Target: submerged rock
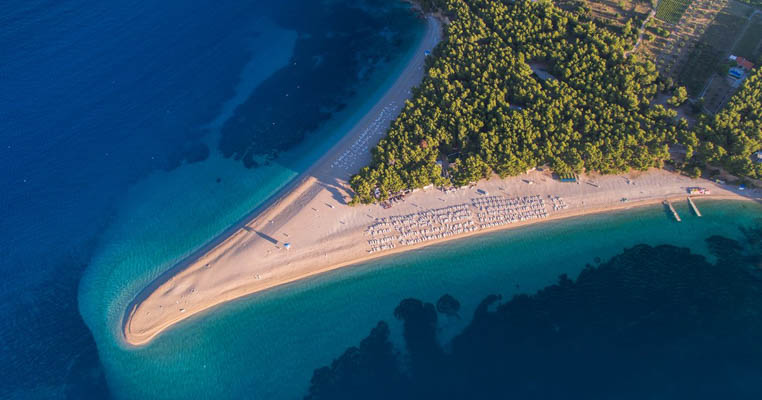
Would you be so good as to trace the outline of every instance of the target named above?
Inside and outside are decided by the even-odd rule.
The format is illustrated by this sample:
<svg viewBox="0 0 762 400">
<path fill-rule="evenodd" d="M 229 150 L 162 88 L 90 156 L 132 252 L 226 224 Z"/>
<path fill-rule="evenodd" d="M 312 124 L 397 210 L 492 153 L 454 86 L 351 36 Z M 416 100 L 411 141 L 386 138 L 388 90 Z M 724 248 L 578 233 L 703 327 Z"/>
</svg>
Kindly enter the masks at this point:
<svg viewBox="0 0 762 400">
<path fill-rule="evenodd" d="M 437 336 L 437 313 L 456 314 L 460 303 L 447 293 L 434 305 L 415 299 L 404 299 L 393 314 L 402 321 L 406 354 L 395 354 L 396 362 L 389 361 L 391 344 L 380 326 L 363 343 L 375 340 L 378 345 L 348 351 L 332 365 L 363 362 L 361 376 L 323 368 L 315 371 L 309 399 L 380 398 L 374 394 L 393 394 L 395 399 L 443 398 L 462 399 L 536 399 L 540 398 L 597 399 L 689 398 L 694 399 L 736 398 L 762 398 L 762 346 L 758 345 L 762 332 L 762 281 L 754 275 L 762 250 L 752 234 L 746 243 L 716 236 L 706 239 L 710 249 L 718 256 L 715 264 L 685 248 L 666 245 L 658 246 L 638 245 L 596 266 L 589 266 L 574 280 L 562 274 L 558 282 L 530 295 L 522 293 L 503 303 L 499 295 L 489 295 L 478 305 L 469 324 L 443 349 Z"/>
<path fill-rule="evenodd" d="M 459 317 L 458 313 L 460 309 L 460 302 L 452 296 L 448 294 L 444 294 L 437 302 L 436 305 L 437 311 L 446 315 L 450 316 Z"/>
</svg>

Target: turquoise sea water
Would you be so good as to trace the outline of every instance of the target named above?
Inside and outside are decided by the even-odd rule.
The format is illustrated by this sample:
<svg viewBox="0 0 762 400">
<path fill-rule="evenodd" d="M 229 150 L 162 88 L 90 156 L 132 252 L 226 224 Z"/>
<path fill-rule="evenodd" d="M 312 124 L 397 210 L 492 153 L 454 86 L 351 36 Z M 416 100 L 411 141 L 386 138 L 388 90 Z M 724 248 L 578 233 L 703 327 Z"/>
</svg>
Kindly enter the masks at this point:
<svg viewBox="0 0 762 400">
<path fill-rule="evenodd" d="M 205 378 L 183 380 L 180 387 L 175 374 L 168 374 L 171 360 L 160 354 L 149 356 L 149 364 L 159 363 L 158 380 L 146 385 L 142 382 L 144 368 L 126 368 L 123 362 L 114 363 L 109 350 L 121 340 L 120 324 L 127 304 L 144 287 L 161 273 L 239 220 L 305 169 L 336 141 L 380 97 L 410 56 L 422 32 L 423 24 L 408 12 L 407 8 L 397 5 L 396 17 L 404 20 L 401 52 L 385 56 L 393 59 L 373 61 L 375 69 L 347 94 L 346 101 L 350 103 L 317 118 L 331 118 L 322 121 L 318 131 L 303 137 L 285 140 L 288 145 L 268 143 L 268 151 L 254 156 L 237 146 L 233 158 L 214 152 L 203 162 L 187 165 L 169 172 L 156 171 L 131 187 L 114 221 L 103 234 L 80 285 L 79 298 L 80 312 L 94 335 L 112 394 L 116 397 L 131 398 L 141 397 L 162 398 L 194 397 L 207 398 L 211 389 L 217 397 L 239 398 L 249 388 L 238 379 L 245 371 L 231 372 L 232 364 L 215 364 L 212 360 L 199 371 Z M 272 96 L 289 90 L 267 81 L 268 93 L 264 95 L 252 94 L 246 101 L 247 107 L 271 107 Z M 226 131 L 228 124 L 238 118 L 251 118 L 240 105 L 235 114 L 219 116 L 212 126 L 227 118 L 222 128 L 222 143 L 235 132 Z M 308 116 L 295 117 L 294 113 L 301 113 L 300 107 L 310 108 L 309 104 L 297 103 L 279 123 L 292 119 L 311 121 Z M 285 54 L 280 60 L 295 65 L 295 55 Z M 283 41 L 288 43 L 295 34 L 282 30 Z M 182 361 L 180 373 L 193 366 Z M 257 146 L 260 139 L 256 135 L 253 145 Z M 323 62 L 313 56 L 310 60 L 318 63 Z M 282 130 L 260 134 L 279 134 Z M 385 34 L 400 36 L 400 31 Z M 241 168 L 240 156 L 247 168 Z M 191 379 L 195 374 L 182 374 Z M 278 58 L 269 58 L 270 64 Z M 129 379 L 123 379 L 126 371 Z M 347 18 L 357 16 L 350 13 Z"/>
<path fill-rule="evenodd" d="M 0 170 L 0 273 L 0 399 L 96 398 L 196 399 L 217 398 L 298 398 L 306 392 L 312 372 L 364 337 L 379 319 L 390 320 L 391 309 L 405 296 L 431 301 L 448 291 L 463 303 L 461 314 L 467 317 L 484 294 L 531 292 L 554 281 L 559 273 L 574 274 L 597 257 L 604 259 L 638 243 L 673 243 L 707 254 L 703 239 L 714 233 L 736 238 L 739 227 L 760 216 L 760 206 L 747 203 L 700 203 L 705 218 L 690 217 L 686 206 L 677 206 L 686 217 L 682 224 L 673 223 L 660 207 L 544 224 L 435 246 L 341 270 L 248 297 L 176 326 L 146 347 L 130 348 L 121 341 L 120 326 L 127 303 L 152 279 L 243 217 L 306 167 L 345 132 L 380 95 L 413 50 L 425 27 L 404 3 L 384 0 L 149 1 L 13 0 L 0 2 Z M 467 319 L 442 322 L 440 340 L 445 341 L 465 326 Z M 392 323 L 393 341 L 400 343 L 400 326 Z"/>
<path fill-rule="evenodd" d="M 329 363 L 347 347 L 358 343 L 380 319 L 391 321 L 392 341 L 401 344 L 401 328 L 390 313 L 401 299 L 411 297 L 434 302 L 445 292 L 460 300 L 463 319 L 448 319 L 441 322 L 439 338 L 445 343 L 464 328 L 476 306 L 487 294 L 500 294 L 508 298 L 515 293 L 531 293 L 556 281 L 561 273 L 574 277 L 588 264 L 607 259 L 637 244 L 670 244 L 688 248 L 711 259 L 704 240 L 713 235 L 741 238 L 740 227 L 752 226 L 762 214 L 762 206 L 749 202 L 698 201 L 704 217 L 691 216 L 687 204 L 676 204 L 684 218 L 682 223 L 673 222 L 661 205 L 540 224 L 433 246 L 343 269 L 268 291 L 219 307 L 214 311 L 179 324 L 143 348 L 127 348 L 117 340 L 99 344 L 113 390 L 125 398 L 145 397 L 172 398 L 234 398 L 297 398 L 305 394 L 313 369 Z"/>
<path fill-rule="evenodd" d="M 107 348 L 118 338 L 118 324 L 127 302 L 150 280 L 242 218 L 302 171 L 335 142 L 389 84 L 415 48 L 426 26 L 403 2 L 379 0 L 178 1 L 152 2 L 143 0 L 90 2 L 81 0 L 11 0 L 0 3 L 0 170 L 0 273 L 0 340 L 4 362 L 0 364 L 0 398 L 103 398 L 109 396 L 103 365 L 111 378 L 115 366 L 97 350 Z"/>
</svg>

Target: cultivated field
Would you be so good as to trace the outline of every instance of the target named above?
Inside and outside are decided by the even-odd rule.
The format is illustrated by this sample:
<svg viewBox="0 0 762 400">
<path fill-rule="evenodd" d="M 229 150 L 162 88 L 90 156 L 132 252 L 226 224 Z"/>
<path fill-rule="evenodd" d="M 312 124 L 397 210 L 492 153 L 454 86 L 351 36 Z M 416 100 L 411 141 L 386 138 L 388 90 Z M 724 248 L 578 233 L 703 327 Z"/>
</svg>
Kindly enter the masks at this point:
<svg viewBox="0 0 762 400">
<path fill-rule="evenodd" d="M 675 23 L 666 21 L 658 18 L 653 19 L 649 30 L 653 32 L 662 31 L 669 35 L 656 35 L 653 40 L 640 47 L 639 52 L 645 59 L 654 60 L 661 74 L 677 80 L 678 68 L 682 66 L 695 46 L 704 35 L 706 29 L 714 20 L 719 11 L 727 5 L 728 0 L 691 0 L 687 9 L 682 12 L 679 21 Z M 659 7 L 664 7 L 664 0 L 659 3 Z"/>
<path fill-rule="evenodd" d="M 656 10 L 656 14 L 655 17 L 661 20 L 672 23 L 678 23 L 686 10 L 693 1 L 694 0 L 660 0 Z"/>
<path fill-rule="evenodd" d="M 686 86 L 690 96 L 695 98 L 703 95 L 709 111 L 718 109 L 732 93 L 732 89 L 725 79 L 728 67 L 726 62 L 728 55 L 737 53 L 753 61 L 759 57 L 762 34 L 762 11 L 757 11 L 752 7 L 734 0 L 661 0 L 657 7 L 656 17 L 649 25 L 649 31 L 652 35 L 652 40 L 645 42 L 636 52 L 644 59 L 654 60 L 662 76 L 670 77 L 678 84 Z"/>
</svg>

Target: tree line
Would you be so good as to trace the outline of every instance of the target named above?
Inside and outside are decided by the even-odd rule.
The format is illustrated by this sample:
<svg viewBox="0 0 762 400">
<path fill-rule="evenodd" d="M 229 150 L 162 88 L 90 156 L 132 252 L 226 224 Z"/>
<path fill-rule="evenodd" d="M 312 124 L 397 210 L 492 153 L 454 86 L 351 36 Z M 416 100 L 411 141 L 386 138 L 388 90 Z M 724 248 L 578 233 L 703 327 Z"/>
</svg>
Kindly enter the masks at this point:
<svg viewBox="0 0 762 400">
<path fill-rule="evenodd" d="M 726 106 L 718 113 L 713 116 L 703 116 L 696 127 L 697 144 L 692 156 L 692 163 L 698 165 L 718 165 L 735 175 L 762 179 L 762 163 L 752 161 L 753 152 L 762 151 L 762 69 L 758 68 L 746 79 L 740 90 L 733 95 Z"/>
<path fill-rule="evenodd" d="M 465 185 L 496 173 L 502 177 L 518 175 L 535 166 L 547 165 L 559 173 L 590 171 L 616 173 L 662 166 L 669 158 L 669 145 L 683 143 L 697 148 L 700 135 L 688 130 L 687 122 L 677 118 L 674 110 L 651 104 L 656 92 L 665 88 L 653 63 L 624 53 L 632 44 L 627 37 L 613 32 L 576 13 L 561 10 L 549 1 L 473 0 L 424 0 L 421 5 L 428 11 L 437 10 L 450 18 L 444 37 L 427 61 L 427 74 L 385 136 L 373 150 L 372 162 L 349 180 L 356 195 L 352 201 L 366 203 L 384 199 L 401 190 L 432 185 Z M 451 162 L 445 175 L 437 164 L 438 160 Z"/>
</svg>

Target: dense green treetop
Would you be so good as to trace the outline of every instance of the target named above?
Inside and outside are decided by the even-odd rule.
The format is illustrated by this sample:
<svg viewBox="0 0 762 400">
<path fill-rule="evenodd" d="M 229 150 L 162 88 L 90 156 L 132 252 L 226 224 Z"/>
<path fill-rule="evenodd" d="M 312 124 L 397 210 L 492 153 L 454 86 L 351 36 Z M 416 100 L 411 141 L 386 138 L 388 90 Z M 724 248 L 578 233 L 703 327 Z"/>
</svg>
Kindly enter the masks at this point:
<svg viewBox="0 0 762 400">
<path fill-rule="evenodd" d="M 680 86 L 674 90 L 673 95 L 667 101 L 667 103 L 673 106 L 677 107 L 681 105 L 688 99 L 688 95 L 687 90 L 684 86 Z"/>
<path fill-rule="evenodd" d="M 452 20 L 446 27 L 445 37 L 427 63 L 427 75 L 374 151 L 372 162 L 350 180 L 356 195 L 354 201 L 372 202 L 374 189 L 379 187 L 382 199 L 402 189 L 445 184 L 462 185 L 487 177 L 493 172 L 503 176 L 516 175 L 538 165 L 549 165 L 558 172 L 595 171 L 613 173 L 658 166 L 669 157 L 668 146 L 684 134 L 685 123 L 675 123 L 675 111 L 649 105 L 658 88 L 656 67 L 650 62 L 623 55 L 628 43 L 617 35 L 546 1 L 474 0 L 433 0 L 425 2 L 427 8 L 438 8 Z M 454 160 L 446 179 L 435 162 L 450 154 Z M 532 67 L 551 74 L 534 73 Z"/>
<path fill-rule="evenodd" d="M 694 161 L 701 163 L 720 164 L 733 174 L 762 179 L 762 163 L 753 162 L 753 153 L 762 150 L 762 69 L 758 68 L 753 74 L 747 78 L 739 91 L 735 93 L 723 110 L 712 117 L 704 117 L 697 127 L 697 136 L 702 139 L 695 154 Z"/>
</svg>

